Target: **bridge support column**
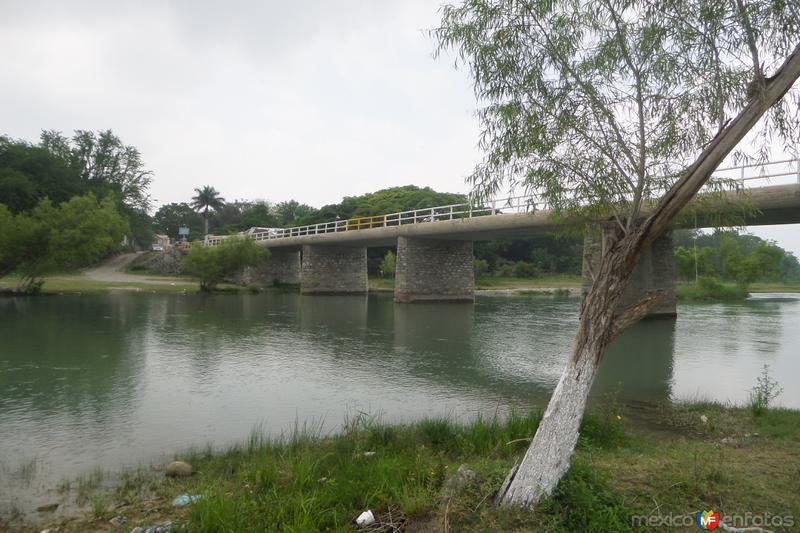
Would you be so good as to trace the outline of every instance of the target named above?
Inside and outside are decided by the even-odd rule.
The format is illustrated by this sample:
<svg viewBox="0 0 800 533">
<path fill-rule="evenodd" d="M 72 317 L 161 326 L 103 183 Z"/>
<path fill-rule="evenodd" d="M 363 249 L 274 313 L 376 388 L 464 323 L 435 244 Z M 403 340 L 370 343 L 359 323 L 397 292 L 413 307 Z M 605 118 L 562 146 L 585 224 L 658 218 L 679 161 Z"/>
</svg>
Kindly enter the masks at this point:
<svg viewBox="0 0 800 533">
<path fill-rule="evenodd" d="M 676 317 L 676 297 L 675 293 L 676 279 L 676 270 L 673 245 L 671 233 L 668 232 L 658 239 L 643 253 L 626 290 L 623 294 L 620 308 L 637 302 L 649 292 L 661 289 L 667 292 L 666 298 L 647 317 Z M 585 235 L 584 242 L 582 286 L 582 294 L 586 294 L 591 287 L 592 279 L 589 269 L 595 271 L 594 265 L 600 260 L 600 235 Z"/>
<path fill-rule="evenodd" d="M 301 286 L 301 293 L 365 293 L 368 289 L 366 247 L 304 245 L 302 251 L 302 259 L 300 280 Z"/>
<path fill-rule="evenodd" d="M 271 252 L 270 258 L 264 261 L 258 266 L 245 268 L 241 278 L 241 282 L 248 285 L 296 284 L 300 284 L 300 252 L 274 249 L 269 251 Z"/>
<path fill-rule="evenodd" d="M 400 236 L 398 240 L 395 279 L 395 302 L 404 303 L 428 301 L 453 301 L 474 302 L 474 292 L 473 241 L 463 241 L 411 238 Z"/>
</svg>

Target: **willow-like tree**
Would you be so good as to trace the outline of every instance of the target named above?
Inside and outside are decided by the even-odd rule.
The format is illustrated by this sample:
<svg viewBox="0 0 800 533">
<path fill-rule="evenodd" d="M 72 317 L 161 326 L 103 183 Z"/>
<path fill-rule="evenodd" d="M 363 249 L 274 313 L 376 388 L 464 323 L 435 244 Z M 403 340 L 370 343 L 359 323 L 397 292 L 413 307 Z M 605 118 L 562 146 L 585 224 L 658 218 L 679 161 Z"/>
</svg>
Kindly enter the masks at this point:
<svg viewBox="0 0 800 533">
<path fill-rule="evenodd" d="M 466 0 L 461 4 L 444 6 L 442 26 L 435 31 L 439 52 L 455 51 L 458 63 L 467 65 L 473 77 L 482 128 L 481 144 L 486 156 L 470 177 L 477 197 L 492 195 L 504 186 L 524 186 L 558 215 L 580 218 L 602 229 L 602 250 L 591 287 L 581 303 L 579 327 L 563 373 L 523 461 L 512 469 L 497 496 L 497 503 L 527 506 L 550 494 L 569 467 L 590 388 L 604 354 L 615 336 L 647 314 L 665 296 L 658 291 L 623 309 L 618 309 L 622 294 L 643 251 L 668 229 L 678 214 L 701 189 L 716 183 L 709 178 L 724 159 L 745 155 L 738 145 L 747 137 L 758 157 L 766 157 L 769 147 L 782 139 L 786 147 L 796 144 L 800 128 L 794 84 L 800 74 L 800 5 L 797 0 Z"/>
</svg>

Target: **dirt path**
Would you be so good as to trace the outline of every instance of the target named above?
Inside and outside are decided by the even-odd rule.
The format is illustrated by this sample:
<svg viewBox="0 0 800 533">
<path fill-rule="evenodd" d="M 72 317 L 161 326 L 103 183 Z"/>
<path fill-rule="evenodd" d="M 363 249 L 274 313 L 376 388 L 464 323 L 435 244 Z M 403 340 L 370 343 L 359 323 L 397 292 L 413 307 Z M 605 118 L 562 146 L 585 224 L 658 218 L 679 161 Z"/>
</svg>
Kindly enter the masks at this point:
<svg viewBox="0 0 800 533">
<path fill-rule="evenodd" d="M 145 275 L 131 274 L 122 270 L 133 261 L 141 254 L 146 252 L 136 252 L 134 253 L 126 253 L 115 256 L 103 263 L 93 268 L 84 271 L 83 276 L 93 281 L 116 283 L 137 283 L 159 285 L 169 285 L 179 283 L 187 283 L 186 279 L 165 277 L 149 277 Z"/>
</svg>

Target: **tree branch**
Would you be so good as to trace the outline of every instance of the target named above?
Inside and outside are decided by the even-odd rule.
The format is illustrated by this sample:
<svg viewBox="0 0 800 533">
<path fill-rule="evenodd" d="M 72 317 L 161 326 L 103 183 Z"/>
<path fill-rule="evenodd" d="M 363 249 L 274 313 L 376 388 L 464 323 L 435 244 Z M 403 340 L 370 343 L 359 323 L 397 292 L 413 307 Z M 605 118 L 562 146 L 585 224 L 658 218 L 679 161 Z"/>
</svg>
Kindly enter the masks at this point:
<svg viewBox="0 0 800 533">
<path fill-rule="evenodd" d="M 658 290 L 648 294 L 647 296 L 638 302 L 628 306 L 615 316 L 612 325 L 611 339 L 615 338 L 626 329 L 642 319 L 646 316 L 667 297 L 667 293 L 665 290 Z"/>
<path fill-rule="evenodd" d="M 764 97 L 751 100 L 740 113 L 723 128 L 702 152 L 679 180 L 675 182 L 659 202 L 654 211 L 641 226 L 639 235 L 644 246 L 649 245 L 663 233 L 678 214 L 688 203 L 708 180 L 719 165 L 745 136 L 768 109 L 781 99 L 785 93 L 789 91 L 800 76 L 800 44 L 798 44 L 768 84 L 764 93 Z"/>
<path fill-rule="evenodd" d="M 752 27 L 745 7 L 742 0 L 732 0 L 736 9 L 738 10 L 742 19 L 742 25 L 745 31 L 748 45 L 753 63 L 754 73 L 756 81 L 763 85 L 764 81 L 764 77 L 761 68 L 758 49 L 756 43 L 754 32 Z"/>
</svg>

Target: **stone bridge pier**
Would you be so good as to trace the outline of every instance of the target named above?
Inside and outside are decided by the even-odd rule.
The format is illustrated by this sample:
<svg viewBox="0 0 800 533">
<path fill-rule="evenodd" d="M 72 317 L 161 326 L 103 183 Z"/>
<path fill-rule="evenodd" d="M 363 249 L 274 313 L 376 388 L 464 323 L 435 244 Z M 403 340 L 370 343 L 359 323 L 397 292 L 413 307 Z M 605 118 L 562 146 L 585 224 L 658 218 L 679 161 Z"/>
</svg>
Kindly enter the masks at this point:
<svg viewBox="0 0 800 533">
<path fill-rule="evenodd" d="M 468 241 L 416 238 L 400 236 L 398 240 L 395 279 L 395 302 L 405 303 L 429 301 L 474 302 L 473 241 Z"/>
<path fill-rule="evenodd" d="M 677 277 L 673 243 L 671 232 L 667 232 L 653 243 L 650 248 L 644 251 L 636 268 L 633 273 L 630 283 L 623 294 L 620 308 L 636 303 L 648 293 L 660 289 L 666 291 L 667 296 L 647 317 L 676 317 L 676 295 L 675 290 Z M 594 267 L 600 259 L 600 236 L 587 234 L 584 238 L 583 267 L 582 278 L 582 294 L 585 295 L 591 287 L 592 281 L 590 270 L 597 271 Z"/>
<path fill-rule="evenodd" d="M 300 278 L 301 292 L 309 294 L 319 293 L 366 293 L 368 289 L 367 258 L 365 246 L 345 246 L 303 245 L 302 250 L 302 258 Z"/>
<path fill-rule="evenodd" d="M 269 258 L 257 266 L 245 268 L 240 281 L 247 285 L 296 284 L 300 284 L 300 252 L 273 249 Z"/>
</svg>

